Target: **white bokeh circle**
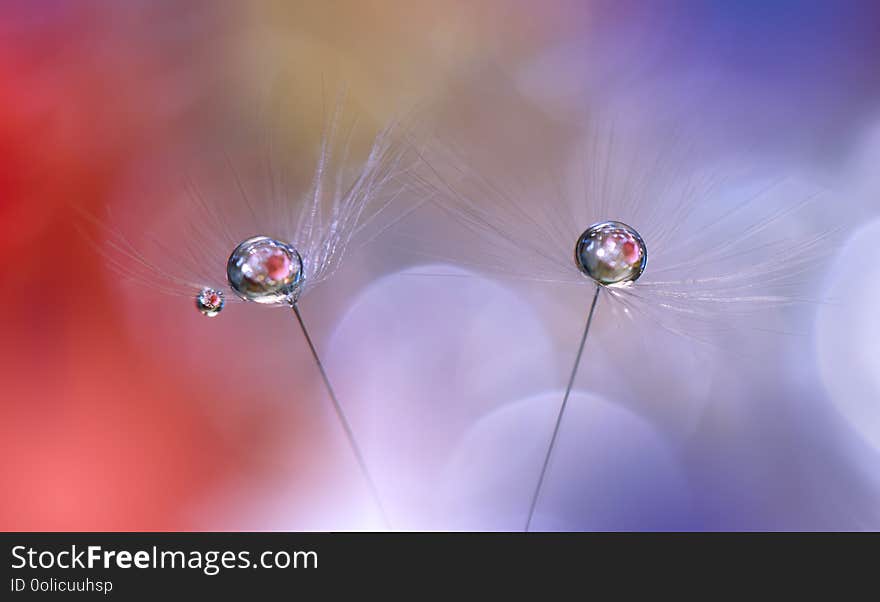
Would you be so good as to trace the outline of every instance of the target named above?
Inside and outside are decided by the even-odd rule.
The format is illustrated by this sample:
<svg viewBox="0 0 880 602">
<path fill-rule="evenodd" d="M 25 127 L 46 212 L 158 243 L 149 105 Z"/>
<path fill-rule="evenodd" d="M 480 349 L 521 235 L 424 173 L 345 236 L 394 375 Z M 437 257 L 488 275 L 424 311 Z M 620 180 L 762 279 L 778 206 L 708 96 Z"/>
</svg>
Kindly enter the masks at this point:
<svg viewBox="0 0 880 602">
<path fill-rule="evenodd" d="M 829 301 L 820 308 L 817 319 L 817 353 L 822 380 L 835 406 L 859 434 L 876 449 L 880 451 L 880 317 L 877 306 L 880 295 L 880 247 L 876 244 L 880 236 L 880 220 L 875 220 L 854 232 L 842 247 L 833 266 L 827 292 Z"/>
</svg>

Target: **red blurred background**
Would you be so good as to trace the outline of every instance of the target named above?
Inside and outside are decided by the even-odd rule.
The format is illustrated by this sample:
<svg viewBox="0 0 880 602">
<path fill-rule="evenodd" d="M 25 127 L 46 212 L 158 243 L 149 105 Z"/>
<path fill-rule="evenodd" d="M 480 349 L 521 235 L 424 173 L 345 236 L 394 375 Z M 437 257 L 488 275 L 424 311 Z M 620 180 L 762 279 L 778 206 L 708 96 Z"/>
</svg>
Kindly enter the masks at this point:
<svg viewBox="0 0 880 602">
<path fill-rule="evenodd" d="M 297 77 L 338 78 L 357 91 L 359 104 L 377 120 L 419 98 L 498 37 L 492 34 L 499 22 L 487 7 L 380 2 L 297 6 L 274 2 L 237 5 L 209 2 L 75 2 L 5 3 L 0 20 L 0 250 L 4 258 L 0 320 L 0 375 L 3 418 L 0 422 L 0 530 L 175 530 L 204 527 L 206 522 L 193 514 L 225 483 L 242 481 L 269 488 L 282 479 L 286 485 L 310 471 L 307 456 L 282 469 L 271 453 L 279 445 L 310 446 L 317 419 L 301 413 L 297 403 L 255 408 L 218 422 L 215 409 L 248 404 L 247 393 L 212 386 L 209 376 L 189 373 L 168 356 L 158 355 L 125 325 L 126 304 L 93 243 L 81 212 L 98 216 L 117 201 L 128 177 L 160 157 L 178 157 L 214 145 L 217 124 L 249 118 L 261 95 L 260 87 L 276 70 L 297 71 Z M 499 28 L 526 34 L 510 47 L 518 47 L 540 33 L 531 20 L 511 12 Z M 220 522 L 220 528 L 245 528 L 249 523 Z M 565 21 L 551 18 L 550 30 Z"/>
<path fill-rule="evenodd" d="M 177 137 L 198 135 L 198 126 L 179 130 L 176 121 L 193 117 L 176 106 L 175 90 L 192 91 L 182 79 L 190 76 L 179 62 L 203 63 L 211 48 L 178 40 L 157 38 L 150 27 L 179 14 L 160 8 L 150 11 L 115 11 L 100 3 L 21 5 L 6 8 L 0 35 L 0 221 L 0 248 L 6 260 L 2 285 L 0 368 L 4 418 L 0 423 L 0 480 L 4 494 L 0 503 L 0 529 L 9 530 L 122 529 L 181 529 L 187 526 L 177 510 L 220 477 L 219 470 L 237 470 L 239 462 L 216 463 L 216 458 L 240 458 L 240 441 L 214 433 L 192 399 L 192 383 L 170 379 L 165 366 L 137 349 L 119 326 L 119 302 L 106 285 L 104 262 L 77 228 L 73 206 L 99 215 L 119 177 L 144 153 Z"/>
</svg>

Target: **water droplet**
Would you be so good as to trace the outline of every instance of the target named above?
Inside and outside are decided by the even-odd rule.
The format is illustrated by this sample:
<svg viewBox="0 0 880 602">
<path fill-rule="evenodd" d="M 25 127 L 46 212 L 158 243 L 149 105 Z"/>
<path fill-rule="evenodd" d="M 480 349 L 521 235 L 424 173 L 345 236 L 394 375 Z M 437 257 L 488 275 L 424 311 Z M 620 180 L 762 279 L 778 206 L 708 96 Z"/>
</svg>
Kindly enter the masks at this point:
<svg viewBox="0 0 880 602">
<path fill-rule="evenodd" d="M 647 261 L 647 250 L 643 239 L 635 229 L 623 223 L 614 221 L 607 221 L 592 225 L 579 237 L 575 249 L 575 261 L 581 271 L 600 285 L 609 286 L 623 286 L 635 282 L 644 271 Z"/>
<path fill-rule="evenodd" d="M 195 298 L 195 303 L 198 310 L 204 315 L 208 317 L 216 317 L 222 310 L 225 303 L 222 292 L 211 288 L 203 288 Z"/>
<path fill-rule="evenodd" d="M 304 277 L 302 260 L 298 252 L 289 244 L 264 236 L 258 236 L 246 240 L 237 246 L 230 256 L 227 265 L 227 277 L 232 290 L 244 300 L 267 304 L 290 303 L 296 299 Z"/>
</svg>

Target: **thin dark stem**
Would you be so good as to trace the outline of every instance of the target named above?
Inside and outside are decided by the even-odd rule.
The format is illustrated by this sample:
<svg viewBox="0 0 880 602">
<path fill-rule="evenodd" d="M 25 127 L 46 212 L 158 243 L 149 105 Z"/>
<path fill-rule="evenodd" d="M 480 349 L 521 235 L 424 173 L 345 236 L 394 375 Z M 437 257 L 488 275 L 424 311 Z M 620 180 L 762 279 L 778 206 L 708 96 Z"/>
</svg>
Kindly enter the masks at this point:
<svg viewBox="0 0 880 602">
<path fill-rule="evenodd" d="M 292 308 L 318 368 L 338 419 L 356 459 L 386 528 L 391 529 L 391 525 L 383 506 L 375 483 L 372 478 L 363 455 L 356 441 L 353 431 L 340 403 L 337 398 L 324 367 L 307 329 L 299 309 L 297 303 L 291 303 Z"/>
<path fill-rule="evenodd" d="M 580 364 L 601 289 L 601 286 L 597 286 L 587 317 L 586 323 L 571 373 L 557 417 L 553 432 L 547 449 L 537 484 L 533 494 L 525 527 L 527 533 L 530 529 L 531 525 L 549 465 L 558 436 L 568 401 Z"/>
</svg>

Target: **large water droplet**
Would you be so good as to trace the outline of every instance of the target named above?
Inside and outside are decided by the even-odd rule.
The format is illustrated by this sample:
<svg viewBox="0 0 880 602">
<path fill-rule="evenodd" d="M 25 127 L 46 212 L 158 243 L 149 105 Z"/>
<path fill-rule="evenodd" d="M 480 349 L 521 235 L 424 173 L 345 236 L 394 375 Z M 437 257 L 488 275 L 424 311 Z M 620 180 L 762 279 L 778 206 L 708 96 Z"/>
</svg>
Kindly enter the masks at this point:
<svg viewBox="0 0 880 602">
<path fill-rule="evenodd" d="M 289 244 L 264 236 L 258 236 L 246 240 L 237 246 L 230 256 L 227 265 L 227 277 L 232 290 L 244 300 L 267 304 L 290 303 L 296 300 L 304 277 L 302 260 L 298 252 Z"/>
<path fill-rule="evenodd" d="M 578 267 L 583 273 L 599 284 L 607 286 L 620 286 L 631 284 L 641 276 L 647 264 L 647 250 L 643 239 L 635 229 L 621 222 L 609 221 L 592 225 L 578 239 L 575 249 L 575 260 Z"/>
</svg>

